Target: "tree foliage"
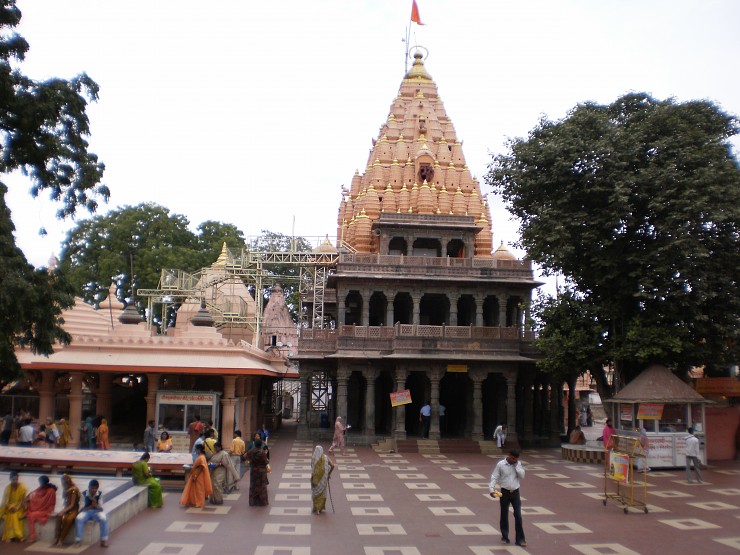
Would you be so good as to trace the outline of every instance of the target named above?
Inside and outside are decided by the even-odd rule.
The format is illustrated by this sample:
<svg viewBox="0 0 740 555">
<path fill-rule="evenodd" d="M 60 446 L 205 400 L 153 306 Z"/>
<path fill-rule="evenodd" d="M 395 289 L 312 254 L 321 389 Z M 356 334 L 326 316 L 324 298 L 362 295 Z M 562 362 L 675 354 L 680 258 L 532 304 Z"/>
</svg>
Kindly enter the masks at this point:
<svg viewBox="0 0 740 555">
<path fill-rule="evenodd" d="M 61 265 L 75 289 L 88 302 L 95 305 L 105 297 L 112 281 L 117 284 L 117 296 L 122 301 L 132 296 L 132 289 L 154 289 L 158 287 L 162 269 L 177 269 L 193 272 L 211 264 L 217 259 L 224 242 L 233 249 L 244 247 L 244 235 L 235 225 L 209 221 L 199 224 L 197 234 L 189 230 L 189 222 L 185 216 L 171 213 L 169 209 L 152 203 L 143 203 L 136 206 L 127 206 L 80 222 L 68 234 L 62 246 Z"/>
<path fill-rule="evenodd" d="M 717 369 L 737 360 L 740 307 L 737 282 L 740 263 L 738 216 L 740 209 L 740 168 L 729 141 L 738 131 L 738 120 L 707 101 L 659 101 L 643 93 L 627 94 L 609 105 L 579 104 L 561 122 L 542 119 L 527 137 L 510 141 L 510 153 L 494 157 L 485 180 L 506 200 L 510 212 L 520 219 L 521 246 L 548 273 L 563 273 L 602 330 L 597 344 L 604 360 L 612 360 L 628 381 L 648 362 L 661 362 L 681 371 L 697 364 Z"/>
<path fill-rule="evenodd" d="M 76 214 L 79 208 L 94 213 L 100 200 L 108 200 L 109 190 L 100 183 L 105 166 L 88 149 L 89 122 L 86 113 L 87 103 L 97 99 L 98 85 L 84 73 L 69 80 L 55 78 L 44 81 L 36 81 L 24 75 L 16 65 L 22 62 L 29 48 L 28 42 L 14 31 L 22 18 L 14 0 L 0 0 L 0 174 L 7 175 L 18 170 L 29 178 L 33 197 L 47 191 L 52 200 L 60 202 L 58 217 L 63 218 Z M 68 284 L 57 272 L 33 268 L 15 244 L 14 227 L 5 200 L 7 189 L 4 183 L 0 183 L 0 253 L 3 262 L 0 266 L 0 377 L 9 378 L 19 375 L 20 370 L 14 351 L 18 346 L 29 347 L 34 353 L 50 354 L 55 341 L 68 342 L 70 338 L 62 328 L 61 311 L 74 303 Z"/>
</svg>

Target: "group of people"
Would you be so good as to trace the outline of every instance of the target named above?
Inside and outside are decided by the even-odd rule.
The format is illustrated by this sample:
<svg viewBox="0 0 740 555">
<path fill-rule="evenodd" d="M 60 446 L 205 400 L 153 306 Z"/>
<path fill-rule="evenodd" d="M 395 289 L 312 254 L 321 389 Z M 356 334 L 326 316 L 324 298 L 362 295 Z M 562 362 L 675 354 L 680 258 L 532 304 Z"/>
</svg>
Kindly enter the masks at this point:
<svg viewBox="0 0 740 555">
<path fill-rule="evenodd" d="M 0 445 L 9 445 L 13 438 L 17 446 L 47 448 L 63 448 L 71 446 L 72 436 L 68 422 L 63 418 L 56 422 L 50 417 L 46 417 L 43 423 L 36 425 L 32 416 L 26 411 L 21 411 L 15 418 L 9 412 L 3 417 L 0 429 Z"/>
<path fill-rule="evenodd" d="M 36 541 L 36 522 L 46 523 L 56 510 L 57 486 L 51 483 L 47 475 L 38 476 L 39 487 L 29 492 L 20 480 L 18 472 L 13 470 L 9 475 L 9 482 L 4 491 L 0 513 L 3 523 L 2 541 L 23 542 L 27 540 L 32 542 Z M 98 481 L 94 479 L 89 482 L 87 489 L 82 495 L 69 474 L 64 474 L 61 479 L 63 508 L 58 511 L 53 546 L 61 545 L 74 524 L 75 528 L 75 545 L 81 544 L 85 524 L 91 520 L 99 524 L 100 530 L 101 547 L 108 547 L 109 529 L 107 516 L 102 506 L 101 495 Z M 25 534 L 24 521 L 28 524 L 28 538 Z"/>
</svg>

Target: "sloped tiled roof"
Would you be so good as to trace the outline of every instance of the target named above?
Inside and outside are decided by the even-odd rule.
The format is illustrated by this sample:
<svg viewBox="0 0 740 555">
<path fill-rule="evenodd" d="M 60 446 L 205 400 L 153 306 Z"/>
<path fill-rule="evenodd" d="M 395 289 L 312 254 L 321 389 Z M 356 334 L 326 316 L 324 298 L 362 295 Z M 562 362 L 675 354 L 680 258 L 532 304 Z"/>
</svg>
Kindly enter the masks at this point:
<svg viewBox="0 0 740 555">
<path fill-rule="evenodd" d="M 680 402 L 710 402 L 691 387 L 676 376 L 667 368 L 661 365 L 653 365 L 642 372 L 633 380 L 611 399 L 611 401 L 675 403 Z"/>
</svg>

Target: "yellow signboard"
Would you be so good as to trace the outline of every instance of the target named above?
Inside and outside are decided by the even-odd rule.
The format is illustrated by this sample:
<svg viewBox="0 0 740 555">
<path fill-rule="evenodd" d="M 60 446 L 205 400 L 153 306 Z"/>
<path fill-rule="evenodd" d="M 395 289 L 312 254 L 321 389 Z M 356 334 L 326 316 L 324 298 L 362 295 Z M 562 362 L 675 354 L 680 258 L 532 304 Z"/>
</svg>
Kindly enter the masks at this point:
<svg viewBox="0 0 740 555">
<path fill-rule="evenodd" d="M 392 407 L 394 407 L 412 403 L 410 391 L 409 389 L 396 392 L 390 392 L 390 398 Z"/>
<path fill-rule="evenodd" d="M 663 411 L 665 405 L 661 403 L 640 403 L 637 416 L 637 419 L 648 420 L 661 420 Z"/>
<path fill-rule="evenodd" d="M 468 366 L 466 365 L 453 365 L 451 364 L 447 366 L 447 372 L 453 373 L 457 372 L 458 373 L 467 373 L 468 371 Z"/>
</svg>

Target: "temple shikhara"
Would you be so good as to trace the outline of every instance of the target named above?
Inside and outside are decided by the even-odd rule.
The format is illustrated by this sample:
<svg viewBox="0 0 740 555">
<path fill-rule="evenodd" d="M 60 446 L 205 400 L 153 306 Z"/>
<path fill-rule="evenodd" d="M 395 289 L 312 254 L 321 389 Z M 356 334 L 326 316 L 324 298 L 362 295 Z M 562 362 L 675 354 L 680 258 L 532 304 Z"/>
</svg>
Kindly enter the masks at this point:
<svg viewBox="0 0 740 555">
<path fill-rule="evenodd" d="M 59 348 L 48 358 L 20 350 L 18 355 L 30 387 L 13 402 L 35 397 L 35 417 L 69 418 L 74 435 L 87 414 L 107 417 L 113 433 L 128 431 L 139 436 L 150 419 L 186 444 L 186 427 L 195 414 L 214 421 L 226 446 L 236 428 L 248 436 L 263 422 L 276 429 L 284 417 L 298 418 L 298 437 L 324 439 L 337 415 L 353 426 L 349 438 L 354 443 L 450 438 L 478 441 L 489 438 L 498 424 L 507 424 L 509 443 L 557 445 L 560 431 L 560 385 L 537 371 L 527 315 L 536 282 L 530 260 L 520 260 L 502 244 L 495 245 L 495 227 L 485 195 L 466 163 L 462 145 L 421 54 L 417 52 L 374 142 L 365 169 L 352 177 L 350 187 L 341 189 L 334 241 L 327 238 L 311 251 L 270 253 L 224 250 L 214 264 L 193 275 L 163 269 L 159 289 L 136 293 L 149 299 L 149 315 L 160 307 L 177 309 L 177 325 L 161 330 L 142 320 L 132 305 L 125 307 L 115 299 L 115 291 L 95 310 L 81 301 L 63 316 L 73 344 Z M 282 264 L 300 266 L 301 321 L 292 321 L 281 285 L 264 268 Z M 428 433 L 423 429 L 419 411 L 427 404 L 431 409 Z M 264 308 L 258 291 L 272 291 Z"/>
</svg>

